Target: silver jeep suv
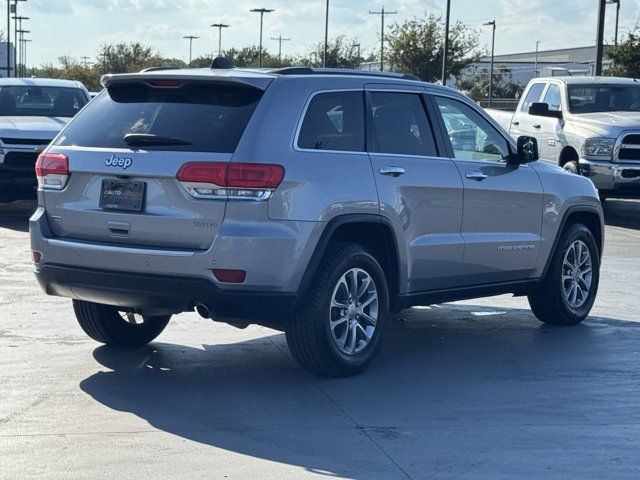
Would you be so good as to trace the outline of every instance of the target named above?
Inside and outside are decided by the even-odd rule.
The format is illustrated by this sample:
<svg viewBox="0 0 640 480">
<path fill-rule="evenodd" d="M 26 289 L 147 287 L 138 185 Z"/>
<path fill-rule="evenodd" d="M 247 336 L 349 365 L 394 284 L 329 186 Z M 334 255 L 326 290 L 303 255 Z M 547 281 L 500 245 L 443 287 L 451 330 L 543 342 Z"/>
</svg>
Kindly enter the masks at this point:
<svg viewBox="0 0 640 480">
<path fill-rule="evenodd" d="M 368 366 L 379 349 L 391 313 L 413 306 L 507 293 L 528 296 L 534 314 L 546 324 L 579 324 L 588 314 L 596 297 L 603 244 L 603 217 L 597 193 L 590 180 L 564 172 L 561 168 L 538 162 L 535 139 L 523 137 L 516 142 L 468 98 L 450 89 L 425 83 L 404 75 L 298 68 L 263 71 L 212 68 L 199 70 L 160 70 L 104 77 L 105 89 L 63 131 L 38 159 L 39 207 L 30 221 L 31 246 L 37 279 L 47 294 L 72 298 L 77 319 L 89 337 L 111 346 L 140 346 L 159 336 L 173 314 L 195 309 L 201 316 L 240 327 L 255 323 L 283 330 L 293 355 L 302 366 L 320 375 L 341 376 L 359 373 Z"/>
</svg>

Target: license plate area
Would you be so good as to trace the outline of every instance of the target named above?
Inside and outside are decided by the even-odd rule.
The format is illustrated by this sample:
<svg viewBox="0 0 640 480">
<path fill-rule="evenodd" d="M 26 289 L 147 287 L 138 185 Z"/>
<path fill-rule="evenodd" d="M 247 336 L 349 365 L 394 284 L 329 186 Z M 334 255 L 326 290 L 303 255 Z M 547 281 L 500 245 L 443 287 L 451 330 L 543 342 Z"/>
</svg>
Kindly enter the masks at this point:
<svg viewBox="0 0 640 480">
<path fill-rule="evenodd" d="M 102 182 L 100 200 L 100 208 L 107 210 L 111 210 L 135 212 L 141 212 L 143 207 L 146 188 L 146 183 L 137 181 L 103 180 Z"/>
</svg>

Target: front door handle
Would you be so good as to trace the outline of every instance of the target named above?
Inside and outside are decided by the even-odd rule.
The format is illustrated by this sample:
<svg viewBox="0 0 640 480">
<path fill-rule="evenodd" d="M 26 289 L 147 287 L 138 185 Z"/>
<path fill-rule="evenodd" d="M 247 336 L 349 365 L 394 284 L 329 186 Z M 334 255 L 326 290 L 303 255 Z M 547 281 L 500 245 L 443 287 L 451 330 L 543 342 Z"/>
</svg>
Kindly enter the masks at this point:
<svg viewBox="0 0 640 480">
<path fill-rule="evenodd" d="M 383 175 L 386 175 L 394 177 L 399 177 L 399 176 L 404 174 L 405 172 L 404 168 L 393 166 L 385 166 L 387 167 L 380 168 L 379 172 Z"/>
<path fill-rule="evenodd" d="M 541 128 L 541 125 L 539 124 L 533 124 L 532 126 L 537 129 Z"/>
<path fill-rule="evenodd" d="M 475 180 L 480 181 L 481 181 L 487 178 L 487 175 L 483 173 L 478 171 L 473 171 L 475 172 L 470 172 L 466 174 L 466 178 Z"/>
<path fill-rule="evenodd" d="M 519 124 L 519 121 L 514 121 L 511 123 L 515 126 L 519 126 L 520 122 Z"/>
</svg>

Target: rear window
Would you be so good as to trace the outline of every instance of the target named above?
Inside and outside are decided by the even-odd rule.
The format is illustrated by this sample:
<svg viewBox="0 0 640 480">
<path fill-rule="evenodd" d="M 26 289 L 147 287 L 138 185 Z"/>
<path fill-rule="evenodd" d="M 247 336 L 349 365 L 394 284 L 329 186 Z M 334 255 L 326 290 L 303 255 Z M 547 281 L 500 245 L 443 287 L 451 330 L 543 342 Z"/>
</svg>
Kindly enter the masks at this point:
<svg viewBox="0 0 640 480">
<path fill-rule="evenodd" d="M 354 91 L 344 91 L 316 94 L 310 103 L 306 112 L 301 128 L 298 140 L 298 147 L 304 149 L 339 151 L 352 151 L 363 152 L 365 148 L 364 109 L 363 93 Z"/>
<path fill-rule="evenodd" d="M 186 84 L 178 88 L 156 88 L 146 84 L 116 84 L 98 96 L 64 131 L 55 145 L 66 146 L 117 148 L 130 148 L 131 144 L 125 141 L 125 136 L 137 134 L 176 140 L 165 144 L 161 142 L 150 143 L 140 147 L 149 150 L 196 151 L 222 153 L 233 153 L 262 95 L 262 91 L 251 87 L 201 83 Z"/>
<path fill-rule="evenodd" d="M 86 95 L 83 90 L 77 88 L 57 87 L 44 87 L 32 85 L 20 86 L 10 86 L 0 86 L 0 116 L 39 116 L 62 117 L 73 117 L 88 101 Z"/>
</svg>

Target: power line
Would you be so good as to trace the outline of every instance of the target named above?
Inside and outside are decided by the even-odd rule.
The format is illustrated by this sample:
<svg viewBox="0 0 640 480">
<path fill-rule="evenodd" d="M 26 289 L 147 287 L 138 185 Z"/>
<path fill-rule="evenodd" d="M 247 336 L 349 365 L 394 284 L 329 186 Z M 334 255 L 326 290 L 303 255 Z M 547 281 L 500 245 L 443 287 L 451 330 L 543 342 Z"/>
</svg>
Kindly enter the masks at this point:
<svg viewBox="0 0 640 480">
<path fill-rule="evenodd" d="M 277 36 L 279 37 L 271 37 L 271 40 L 274 40 L 279 42 L 278 59 L 279 62 L 281 62 L 282 54 L 282 42 L 285 41 L 289 41 L 292 39 L 290 38 L 286 38 L 282 37 L 282 35 Z"/>
<path fill-rule="evenodd" d="M 396 15 L 398 11 L 385 11 L 384 7 L 383 5 L 381 11 L 377 12 L 369 10 L 369 15 L 380 15 L 381 19 L 381 50 L 380 67 L 380 71 L 384 71 L 384 35 L 385 17 L 388 15 Z"/>
</svg>

